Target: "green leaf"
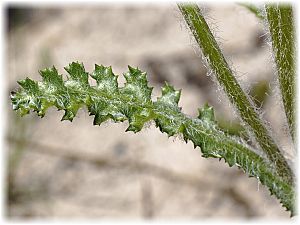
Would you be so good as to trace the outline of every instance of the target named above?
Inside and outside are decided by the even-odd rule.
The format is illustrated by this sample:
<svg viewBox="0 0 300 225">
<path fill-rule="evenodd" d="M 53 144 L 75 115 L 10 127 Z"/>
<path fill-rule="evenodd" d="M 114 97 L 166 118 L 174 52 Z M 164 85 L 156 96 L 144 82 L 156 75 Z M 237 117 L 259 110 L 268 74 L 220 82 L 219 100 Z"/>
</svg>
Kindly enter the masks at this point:
<svg viewBox="0 0 300 225">
<path fill-rule="evenodd" d="M 141 130 L 146 122 L 154 120 L 157 127 L 169 136 L 181 134 L 185 141 L 192 141 L 195 147 L 199 147 L 204 157 L 210 157 L 223 159 L 231 166 L 236 166 L 242 169 L 250 176 L 255 177 L 263 184 L 267 186 L 272 194 L 276 195 L 283 205 L 294 214 L 294 205 L 295 197 L 293 185 L 280 176 L 278 176 L 274 167 L 268 160 L 253 152 L 251 147 L 236 136 L 231 136 L 223 132 L 217 125 L 214 118 L 213 108 L 207 104 L 200 110 L 198 118 L 191 118 L 182 113 L 178 104 L 180 97 L 180 91 L 176 90 L 170 84 L 165 84 L 162 88 L 162 94 L 156 101 L 152 101 L 151 96 L 152 88 L 149 87 L 145 73 L 136 68 L 129 67 L 129 71 L 124 74 L 127 82 L 124 87 L 118 87 L 117 78 L 113 73 L 111 67 L 97 66 L 90 76 L 96 80 L 97 86 L 90 86 L 88 82 L 87 73 L 84 69 L 83 65 L 78 63 L 73 63 L 66 69 L 70 75 L 64 82 L 55 68 L 47 69 L 40 72 L 43 79 L 40 83 L 27 79 L 19 82 L 21 87 L 18 91 L 11 94 L 13 109 L 18 111 L 21 115 L 27 114 L 32 110 L 37 111 L 38 115 L 43 116 L 47 108 L 53 106 L 65 111 L 63 118 L 72 121 L 76 114 L 79 108 L 87 107 L 90 115 L 94 115 L 94 124 L 99 125 L 108 119 L 118 122 L 128 120 L 129 124 L 127 131 L 137 132 Z"/>
</svg>

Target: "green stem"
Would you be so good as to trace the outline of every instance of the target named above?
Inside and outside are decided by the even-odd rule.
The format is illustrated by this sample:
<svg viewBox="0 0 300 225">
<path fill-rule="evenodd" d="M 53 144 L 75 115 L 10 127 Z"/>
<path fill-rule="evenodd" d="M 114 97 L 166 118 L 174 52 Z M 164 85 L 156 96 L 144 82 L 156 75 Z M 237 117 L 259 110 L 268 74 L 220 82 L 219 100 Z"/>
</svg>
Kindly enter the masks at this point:
<svg viewBox="0 0 300 225">
<path fill-rule="evenodd" d="M 294 37 L 295 33 L 294 30 L 293 11 L 291 5 L 283 5 L 267 4 L 265 7 L 266 11 L 270 34 L 272 39 L 272 46 L 275 58 L 276 66 L 283 102 L 284 107 L 288 122 L 291 134 L 291 135 L 295 141 L 295 71 L 295 44 Z"/>
<path fill-rule="evenodd" d="M 252 102 L 242 89 L 234 76 L 219 47 L 209 28 L 209 27 L 201 13 L 199 7 L 195 4 L 178 4 L 178 6 L 203 53 L 207 60 L 209 65 L 215 74 L 219 83 L 224 90 L 232 104 L 236 107 L 242 119 L 251 129 L 254 134 L 257 141 L 270 160 L 274 165 L 278 174 L 290 183 L 293 183 L 293 174 L 288 164 L 274 141 L 269 134 L 265 126 L 257 114 Z"/>
<path fill-rule="evenodd" d="M 256 15 L 256 17 L 260 19 L 264 19 L 264 18 L 263 14 L 262 14 L 260 9 L 255 5 L 250 3 L 243 2 L 241 3 L 237 3 L 242 6 L 243 6 Z"/>
</svg>

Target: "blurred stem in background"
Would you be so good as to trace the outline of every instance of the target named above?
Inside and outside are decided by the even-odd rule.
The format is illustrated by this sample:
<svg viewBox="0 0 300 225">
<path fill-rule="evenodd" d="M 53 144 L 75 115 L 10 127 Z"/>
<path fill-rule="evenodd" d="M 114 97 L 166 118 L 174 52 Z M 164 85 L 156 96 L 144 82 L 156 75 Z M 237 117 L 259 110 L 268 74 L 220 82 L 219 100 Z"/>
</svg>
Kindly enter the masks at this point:
<svg viewBox="0 0 300 225">
<path fill-rule="evenodd" d="M 267 99 L 269 95 L 270 91 L 269 85 L 270 81 L 266 80 L 262 80 L 258 82 L 252 85 L 252 86 L 249 93 L 253 101 L 258 108 L 263 108 Z M 228 134 L 233 135 L 239 136 L 245 140 L 250 142 L 250 138 L 249 135 L 245 129 L 240 123 L 239 121 L 235 121 L 229 122 L 231 121 L 226 118 L 221 117 L 217 118 L 217 120 L 218 124 L 221 129 Z"/>
<path fill-rule="evenodd" d="M 26 151 L 26 141 L 30 140 L 30 132 L 32 132 L 32 128 L 36 122 L 36 118 L 32 117 L 21 118 L 18 114 L 9 114 L 10 124 L 7 134 L 7 138 L 13 137 L 18 142 L 11 142 L 9 150 L 7 154 L 8 159 L 7 172 L 7 201 L 8 205 L 13 204 L 21 200 L 21 198 L 25 195 L 28 197 L 30 195 L 29 190 L 25 190 L 27 189 L 21 186 L 22 190 L 15 183 L 17 170 L 18 172 L 19 165 Z M 6 11 L 6 15 L 8 23 L 7 28 L 8 32 L 12 32 L 14 30 L 27 23 L 29 23 L 33 20 L 35 13 L 35 9 L 30 7 L 26 8 L 22 7 L 7 6 Z M 39 68 L 49 67 L 53 62 L 51 47 L 51 42 L 46 42 L 39 52 L 38 62 Z M 18 51 L 13 54 L 17 55 Z"/>
<path fill-rule="evenodd" d="M 29 7 L 28 8 L 18 7 L 12 5 L 8 5 L 6 9 L 7 25 L 7 30 L 10 31 L 29 22 L 32 19 L 33 15 L 34 9 Z"/>
<path fill-rule="evenodd" d="M 34 122 L 33 117 L 20 118 L 20 116 L 16 114 L 12 114 L 10 120 L 10 124 L 8 132 L 8 137 L 14 137 L 20 141 L 15 143 L 8 146 L 11 146 L 8 152 L 8 164 L 7 187 L 7 198 L 8 204 L 10 204 L 18 201 L 18 194 L 19 192 L 16 187 L 15 183 L 15 179 L 18 168 L 19 165 L 25 152 L 26 140 L 30 139 L 29 138 L 29 133 L 30 127 Z"/>
</svg>

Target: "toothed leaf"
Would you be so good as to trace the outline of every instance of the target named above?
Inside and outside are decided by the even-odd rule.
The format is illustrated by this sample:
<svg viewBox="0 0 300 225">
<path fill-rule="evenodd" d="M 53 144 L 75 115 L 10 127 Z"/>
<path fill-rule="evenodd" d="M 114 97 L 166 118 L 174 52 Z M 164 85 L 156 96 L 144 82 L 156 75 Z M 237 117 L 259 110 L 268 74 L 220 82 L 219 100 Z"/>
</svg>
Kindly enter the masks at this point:
<svg viewBox="0 0 300 225">
<path fill-rule="evenodd" d="M 256 177 L 260 182 L 268 187 L 272 194 L 276 195 L 287 209 L 294 212 L 294 187 L 288 181 L 277 174 L 273 164 L 259 155 L 253 152 L 251 147 L 244 143 L 240 138 L 226 134 L 215 123 L 213 108 L 207 104 L 200 110 L 198 118 L 191 118 L 182 113 L 178 104 L 180 96 L 180 91 L 166 83 L 162 88 L 162 94 L 156 101 L 152 101 L 151 96 L 152 89 L 148 85 L 146 74 L 138 69 L 129 67 L 129 71 L 124 74 L 127 82 L 124 87 L 118 88 L 117 77 L 113 74 L 111 67 L 97 66 L 90 76 L 97 81 L 96 87 L 89 85 L 88 78 L 88 74 L 81 63 L 72 63 L 66 69 L 70 76 L 64 81 L 55 68 L 52 68 L 40 71 L 42 77 L 42 81 L 38 82 L 33 81 L 28 78 L 19 82 L 21 88 L 16 92 L 11 92 L 11 98 L 14 110 L 16 110 L 22 115 L 27 114 L 32 110 L 36 111 L 42 117 L 45 113 L 47 108 L 54 106 L 61 110 L 66 111 L 62 119 L 72 121 L 79 109 L 86 106 L 91 116 L 94 115 L 94 125 L 99 125 L 106 120 L 111 119 L 116 122 L 120 122 L 125 120 L 129 120 L 129 126 L 126 131 L 138 132 L 142 129 L 145 123 L 154 120 L 156 125 L 163 132 L 170 136 L 182 134 L 185 141 L 192 141 L 195 147 L 200 147 L 203 156 L 223 159 L 231 166 L 236 166 L 243 169 L 250 176 Z"/>
</svg>

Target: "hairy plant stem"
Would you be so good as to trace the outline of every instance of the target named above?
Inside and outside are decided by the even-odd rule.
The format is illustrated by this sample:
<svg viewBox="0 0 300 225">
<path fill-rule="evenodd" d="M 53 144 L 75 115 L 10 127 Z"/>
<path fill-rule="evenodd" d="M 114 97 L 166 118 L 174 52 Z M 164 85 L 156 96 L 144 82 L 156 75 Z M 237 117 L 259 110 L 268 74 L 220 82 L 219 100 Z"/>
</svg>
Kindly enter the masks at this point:
<svg viewBox="0 0 300 225">
<path fill-rule="evenodd" d="M 290 5 L 267 4 L 265 7 L 269 29 L 272 41 L 272 46 L 277 69 L 277 73 L 281 91 L 283 103 L 289 126 L 292 138 L 295 140 L 295 73 L 295 44 L 294 37 L 295 33 L 294 28 L 293 13 L 292 6 Z"/>
<path fill-rule="evenodd" d="M 255 5 L 250 3 L 243 2 L 241 3 L 237 3 L 242 6 L 243 6 L 256 15 L 256 17 L 260 19 L 264 19 L 264 17 L 260 9 L 260 8 Z"/>
<path fill-rule="evenodd" d="M 269 134 L 267 129 L 259 117 L 253 104 L 250 99 L 242 89 L 233 74 L 233 73 L 224 57 L 199 8 L 196 4 L 177 4 L 186 22 L 193 34 L 198 44 L 207 60 L 210 67 L 215 74 L 220 85 L 228 96 L 230 101 L 237 109 L 243 121 L 249 126 L 257 141 L 275 167 L 278 175 L 285 179 L 288 183 L 293 184 L 293 173 L 287 162 L 274 141 Z"/>
</svg>

